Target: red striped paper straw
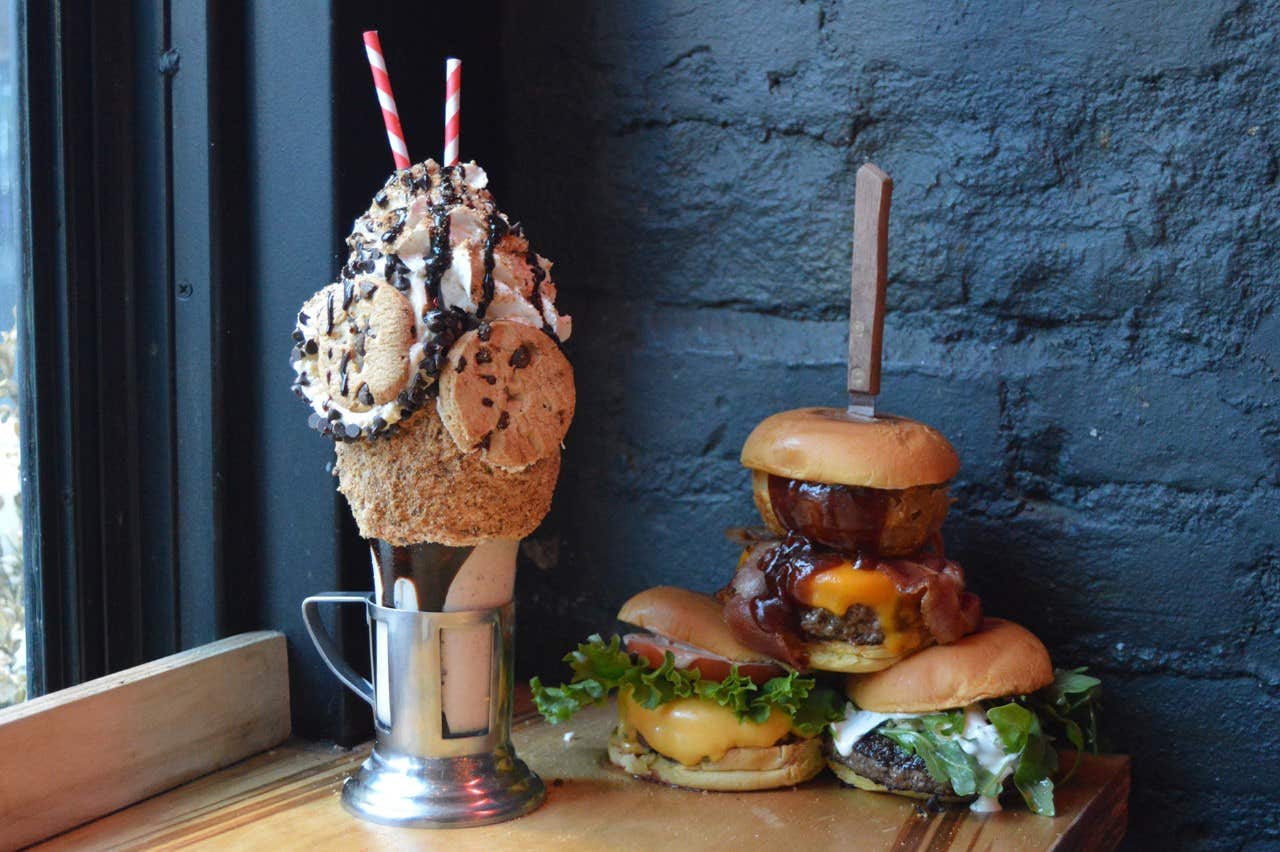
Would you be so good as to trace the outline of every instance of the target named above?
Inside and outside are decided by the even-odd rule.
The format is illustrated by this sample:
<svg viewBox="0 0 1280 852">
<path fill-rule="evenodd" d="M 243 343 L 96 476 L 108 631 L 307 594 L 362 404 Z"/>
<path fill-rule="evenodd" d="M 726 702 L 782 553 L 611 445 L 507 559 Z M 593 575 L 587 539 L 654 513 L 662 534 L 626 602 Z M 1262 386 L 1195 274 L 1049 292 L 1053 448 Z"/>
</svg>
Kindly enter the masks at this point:
<svg viewBox="0 0 1280 852">
<path fill-rule="evenodd" d="M 449 57 L 446 61 L 446 97 L 444 115 L 445 124 L 443 161 L 445 166 L 451 166 L 459 164 L 460 104 L 461 76 L 461 60 Z"/>
<path fill-rule="evenodd" d="M 398 114 L 377 31 L 363 32 L 363 38 L 393 157 L 397 169 L 407 169 L 411 165 Z"/>
</svg>

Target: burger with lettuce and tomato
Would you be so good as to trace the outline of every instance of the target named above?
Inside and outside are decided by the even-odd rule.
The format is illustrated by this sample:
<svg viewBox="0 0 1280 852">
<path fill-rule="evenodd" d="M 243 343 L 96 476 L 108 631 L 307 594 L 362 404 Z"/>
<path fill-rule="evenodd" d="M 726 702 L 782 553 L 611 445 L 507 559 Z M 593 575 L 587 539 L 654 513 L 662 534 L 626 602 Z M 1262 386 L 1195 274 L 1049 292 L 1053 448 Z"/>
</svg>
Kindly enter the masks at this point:
<svg viewBox="0 0 1280 852">
<path fill-rule="evenodd" d="M 836 694 L 739 642 L 723 621 L 721 605 L 709 596 L 673 587 L 656 587 L 636 595 L 624 604 L 617 619 L 648 631 L 605 640 L 596 634 L 564 658 L 574 672 L 571 682 L 550 688 L 535 678 L 530 682 L 537 707 L 552 724 L 566 721 L 585 706 L 601 703 L 616 692 L 620 720 L 608 743 L 609 760 L 633 775 L 688 788 L 718 791 L 749 791 L 795 785 L 816 776 L 825 766 L 820 737 L 830 722 L 842 718 L 842 699 Z"/>
</svg>

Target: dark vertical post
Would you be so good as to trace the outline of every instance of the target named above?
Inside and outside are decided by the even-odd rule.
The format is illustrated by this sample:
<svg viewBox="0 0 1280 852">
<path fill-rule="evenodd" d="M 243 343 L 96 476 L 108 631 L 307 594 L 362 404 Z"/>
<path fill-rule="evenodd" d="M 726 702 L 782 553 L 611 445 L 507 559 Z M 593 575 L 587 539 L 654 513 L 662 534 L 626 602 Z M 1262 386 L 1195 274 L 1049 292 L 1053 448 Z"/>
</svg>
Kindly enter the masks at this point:
<svg viewBox="0 0 1280 852">
<path fill-rule="evenodd" d="M 219 482 L 221 470 L 221 429 L 223 376 L 219 361 L 222 343 L 217 333 L 220 284 L 214 277 L 214 223 L 219 216 L 234 215 L 234 211 L 214 209 L 212 192 L 215 149 L 212 143 L 211 113 L 221 94 L 210 72 L 212 60 L 211 41 L 215 2 L 170 3 L 170 46 L 162 60 L 169 67 L 172 133 L 170 182 L 172 269 L 169 285 L 173 307 L 175 483 L 180 502 L 176 523 L 180 647 L 190 647 L 219 637 L 223 607 Z"/>
<path fill-rule="evenodd" d="M 350 726 L 368 729 L 369 709 L 335 683 L 319 663 L 301 622 L 300 603 L 309 594 L 342 586 L 342 521 L 344 512 L 331 475 L 332 444 L 307 428 L 305 411 L 291 394 L 290 333 L 297 309 L 309 295 L 333 279 L 339 267 L 340 235 L 334 143 L 338 120 L 333 101 L 332 17 L 325 2 L 303 14 L 291 4 L 261 3 L 249 7 L 246 24 L 246 125 L 249 129 L 246 166 L 247 215 L 253 224 L 248 239 L 242 306 L 252 318 L 240 340 L 247 351 L 245 381 L 237 385 L 238 419 L 229 428 L 236 452 L 234 535 L 229 535 L 227 561 L 238 572 L 231 598 L 234 619 L 243 623 L 268 624 L 286 632 L 290 640 L 292 692 L 295 728 L 300 734 L 345 737 Z"/>
</svg>

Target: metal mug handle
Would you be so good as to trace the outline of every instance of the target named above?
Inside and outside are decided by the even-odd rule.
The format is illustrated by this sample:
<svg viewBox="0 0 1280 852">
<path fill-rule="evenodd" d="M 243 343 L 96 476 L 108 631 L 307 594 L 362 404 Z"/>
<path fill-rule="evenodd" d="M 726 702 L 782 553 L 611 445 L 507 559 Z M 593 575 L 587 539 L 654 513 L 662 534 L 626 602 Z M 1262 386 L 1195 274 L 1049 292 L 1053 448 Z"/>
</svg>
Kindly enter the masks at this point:
<svg viewBox="0 0 1280 852">
<path fill-rule="evenodd" d="M 303 620 L 310 636 L 323 661 L 339 680 L 369 704 L 374 706 L 373 684 L 353 669 L 346 661 L 321 619 L 319 608 L 321 604 L 367 604 L 369 593 L 328 592 L 307 597 L 302 604 Z"/>
</svg>

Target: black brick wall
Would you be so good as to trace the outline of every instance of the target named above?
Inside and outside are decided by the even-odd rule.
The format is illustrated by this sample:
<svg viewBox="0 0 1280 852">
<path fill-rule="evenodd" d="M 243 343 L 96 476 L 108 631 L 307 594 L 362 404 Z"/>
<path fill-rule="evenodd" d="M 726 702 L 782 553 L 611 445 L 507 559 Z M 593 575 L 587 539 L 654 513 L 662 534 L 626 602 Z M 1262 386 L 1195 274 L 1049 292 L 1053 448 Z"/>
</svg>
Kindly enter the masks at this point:
<svg viewBox="0 0 1280 852">
<path fill-rule="evenodd" d="M 505 209 L 523 220 L 539 251 L 556 260 L 563 303 L 574 315 L 579 407 L 553 517 L 533 545 L 520 581 L 524 673 L 560 671 L 558 656 L 589 630 L 605 628 L 626 595 L 664 581 L 712 591 L 731 575 L 737 553 L 720 532 L 756 517 L 737 453 L 749 429 L 768 413 L 807 404 L 841 404 L 854 170 L 869 157 L 895 176 L 883 407 L 941 427 L 964 458 L 945 535 L 991 612 L 1018 618 L 1044 637 L 1059 664 L 1086 664 L 1106 679 L 1109 734 L 1134 757 L 1133 848 L 1272 846 L 1280 842 L 1275 786 L 1280 778 L 1280 436 L 1276 237 L 1280 224 L 1280 7 L 1252 2 L 898 3 L 509 3 L 501 42 L 507 80 L 507 185 L 494 187 Z"/>
</svg>

